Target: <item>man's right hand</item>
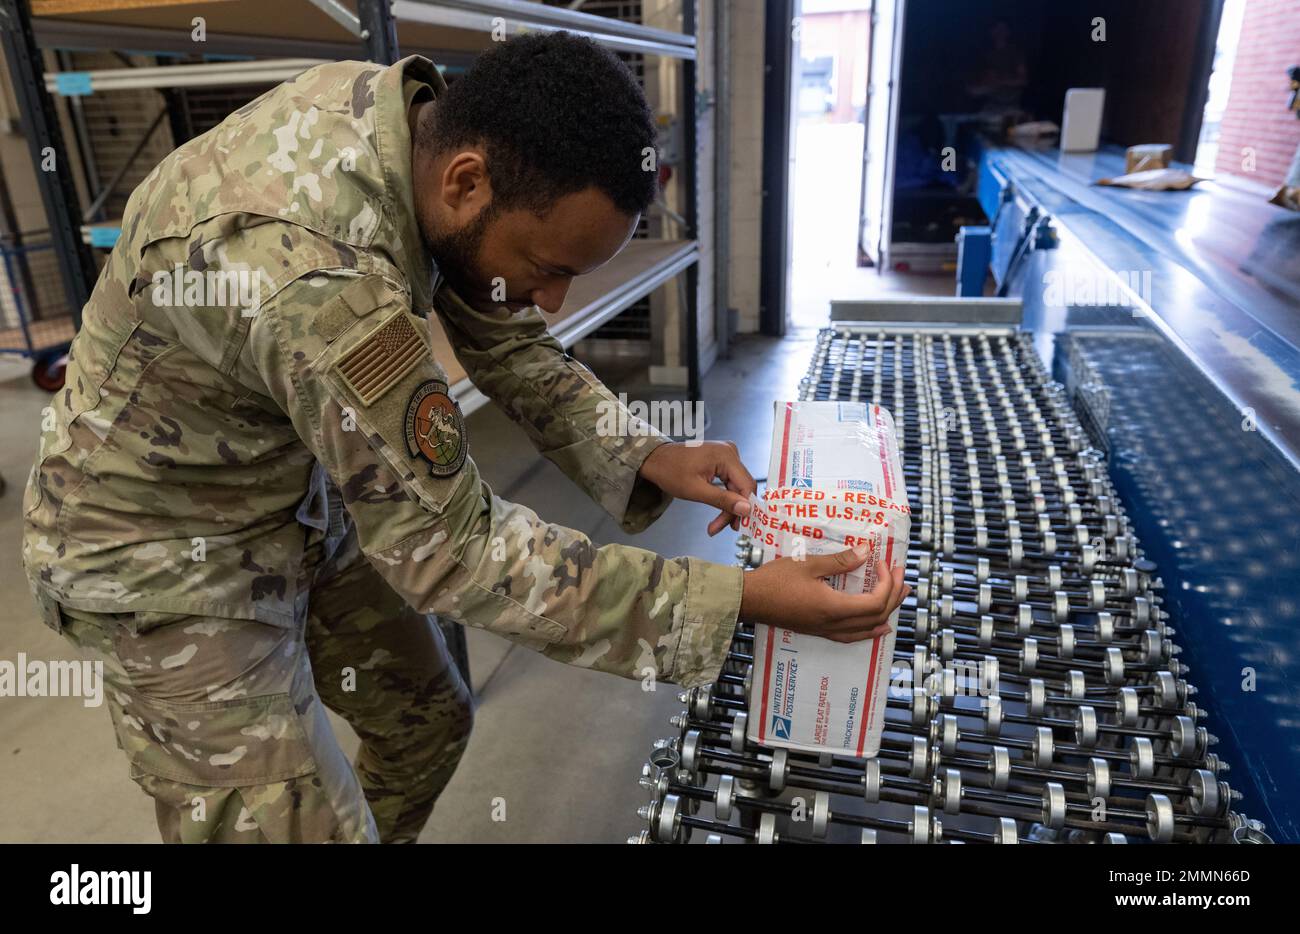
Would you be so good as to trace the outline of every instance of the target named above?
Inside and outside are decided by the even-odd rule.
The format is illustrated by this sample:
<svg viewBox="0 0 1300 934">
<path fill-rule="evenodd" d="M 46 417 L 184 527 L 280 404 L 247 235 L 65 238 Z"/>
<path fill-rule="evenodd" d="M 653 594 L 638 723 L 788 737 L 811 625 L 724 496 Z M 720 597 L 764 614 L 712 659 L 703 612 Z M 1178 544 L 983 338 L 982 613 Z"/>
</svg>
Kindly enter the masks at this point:
<svg viewBox="0 0 1300 934">
<path fill-rule="evenodd" d="M 825 578 L 853 570 L 865 563 L 868 553 L 865 548 L 860 552 L 851 548 L 835 554 L 808 556 L 800 560 L 780 558 L 745 574 L 739 617 L 746 621 L 771 625 L 844 643 L 850 643 L 883 636 L 889 629 L 888 619 L 912 590 L 903 583 L 904 568 L 900 567 L 891 572 L 881 562 L 876 565 L 878 584 L 870 593 L 852 595 L 833 590 Z"/>
</svg>

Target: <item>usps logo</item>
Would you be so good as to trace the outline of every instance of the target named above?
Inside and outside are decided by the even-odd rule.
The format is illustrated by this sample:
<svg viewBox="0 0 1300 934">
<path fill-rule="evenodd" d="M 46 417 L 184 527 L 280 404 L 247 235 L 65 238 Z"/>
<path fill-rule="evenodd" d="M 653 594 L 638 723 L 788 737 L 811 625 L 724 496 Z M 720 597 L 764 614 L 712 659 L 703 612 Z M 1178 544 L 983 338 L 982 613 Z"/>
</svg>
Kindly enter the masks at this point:
<svg viewBox="0 0 1300 934">
<path fill-rule="evenodd" d="M 782 739 L 789 739 L 791 730 L 791 719 L 773 715 L 772 729 L 775 737 Z"/>
<path fill-rule="evenodd" d="M 796 488 L 812 488 L 812 482 L 811 478 L 801 477 L 793 477 L 793 486 Z"/>
</svg>

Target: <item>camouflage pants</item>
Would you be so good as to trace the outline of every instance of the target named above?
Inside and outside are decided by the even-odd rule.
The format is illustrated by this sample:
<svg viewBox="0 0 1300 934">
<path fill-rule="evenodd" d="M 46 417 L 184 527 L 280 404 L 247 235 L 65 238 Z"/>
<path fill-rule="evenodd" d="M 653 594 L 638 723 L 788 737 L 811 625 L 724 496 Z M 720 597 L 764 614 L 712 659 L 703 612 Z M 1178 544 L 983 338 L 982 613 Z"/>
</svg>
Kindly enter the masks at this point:
<svg viewBox="0 0 1300 934">
<path fill-rule="evenodd" d="M 359 554 L 352 539 L 316 575 L 307 610 L 298 626 L 281 627 L 253 621 L 154 613 L 100 614 L 63 609 L 64 634 L 104 666 L 105 695 L 121 746 L 130 758 L 132 778 L 154 799 L 159 828 L 166 842 L 414 842 L 458 763 L 472 726 L 472 702 L 434 621 L 409 609 Z M 355 771 L 339 748 L 322 704 L 346 718 L 362 740 Z"/>
</svg>

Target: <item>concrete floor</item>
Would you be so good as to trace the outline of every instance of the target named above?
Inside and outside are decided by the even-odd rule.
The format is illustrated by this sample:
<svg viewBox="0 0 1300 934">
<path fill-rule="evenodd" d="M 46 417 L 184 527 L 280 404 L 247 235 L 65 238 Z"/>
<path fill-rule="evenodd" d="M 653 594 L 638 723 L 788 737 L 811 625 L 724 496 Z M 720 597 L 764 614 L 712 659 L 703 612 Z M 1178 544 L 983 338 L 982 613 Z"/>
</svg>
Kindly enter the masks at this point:
<svg viewBox="0 0 1300 934">
<path fill-rule="evenodd" d="M 667 718 L 680 708 L 674 685 L 644 693 L 639 683 L 561 665 L 483 631 L 469 630 L 471 669 L 478 699 L 477 725 L 469 749 L 421 839 L 430 842 L 620 842 L 639 827 L 635 812 L 646 798 L 636 779 L 653 740 L 668 734 Z M 84 708 L 80 699 L 0 698 L 0 841 L 156 842 L 152 802 L 128 779 L 125 759 L 115 746 L 106 708 Z M 524 435 L 493 407 L 471 415 L 468 426 L 475 462 L 498 494 L 531 506 L 546 519 L 585 531 L 598 543 L 630 542 L 671 555 L 688 554 L 726 563 L 733 561 L 734 535 L 728 531 L 712 540 L 704 533 L 712 511 L 697 504 L 677 503 L 646 533 L 628 537 L 555 468 L 535 454 Z M 8 598 L 0 610 L 0 658 L 72 658 L 66 643 L 37 622 L 20 564 L 20 495 L 35 452 L 39 418 L 48 398 L 30 383 L 25 364 L 1 368 L 0 469 L 9 486 L 0 504 L 0 584 Z M 765 474 L 773 400 L 791 397 L 807 365 L 815 332 L 803 329 L 782 340 L 753 337 L 738 340 L 732 359 L 720 361 L 705 378 L 707 437 L 735 440 L 755 477 Z M 349 727 L 336 719 L 336 731 L 350 754 L 357 745 Z M 492 820 L 495 798 L 506 799 L 506 821 Z M 636 385 L 624 387 L 636 398 Z"/>
</svg>

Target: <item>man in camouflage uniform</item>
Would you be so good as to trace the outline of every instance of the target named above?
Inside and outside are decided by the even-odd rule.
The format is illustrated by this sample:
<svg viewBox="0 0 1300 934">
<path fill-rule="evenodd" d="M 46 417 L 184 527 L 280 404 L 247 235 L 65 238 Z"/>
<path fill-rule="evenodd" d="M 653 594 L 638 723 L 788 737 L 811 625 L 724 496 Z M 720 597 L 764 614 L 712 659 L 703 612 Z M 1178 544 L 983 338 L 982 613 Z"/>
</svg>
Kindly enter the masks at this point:
<svg viewBox="0 0 1300 934">
<path fill-rule="evenodd" d="M 472 701 L 428 613 L 485 628 L 563 661 L 616 674 L 698 684 L 716 678 L 742 605 L 741 570 L 591 541 L 496 496 L 480 478 L 442 367 L 431 353 L 425 318 L 435 310 L 473 382 L 522 426 L 540 450 L 631 532 L 645 528 L 677 494 L 724 508 L 710 529 L 725 527 L 754 486 L 730 445 L 687 448 L 635 423 L 625 437 L 602 437 L 594 426 L 612 395 L 549 336 L 534 303 L 556 310 L 572 270 L 491 305 L 467 301 L 479 283 L 463 271 L 502 242 L 467 234 L 489 188 L 492 144 L 433 158 L 419 131 L 451 94 L 430 62 L 414 55 L 388 68 L 350 61 L 314 68 L 252 102 L 160 162 L 128 200 L 122 233 L 87 307 L 69 358 L 66 386 L 47 413 L 36 466 L 26 492 L 24 558 L 43 619 L 105 665 L 108 706 L 133 778 L 154 798 L 162 836 L 169 841 L 413 841 L 458 762 L 470 732 Z M 594 69 L 608 94 L 583 106 L 583 119 L 634 128 L 633 138 L 652 145 L 652 125 L 634 83 L 613 57 L 584 41 L 563 35 L 513 40 L 483 57 L 462 81 L 469 96 L 509 68 Z M 598 182 L 568 181 L 552 206 L 596 203 L 629 234 L 640 211 L 601 195 Z M 612 256 L 627 234 L 595 240 L 585 231 L 559 235 L 584 271 Z M 362 738 L 355 771 L 338 748 L 322 704 L 345 716 Z M 766 602 L 755 586 L 752 616 L 791 609 L 770 594 L 792 588 L 769 575 Z M 519 224 L 565 216 L 533 206 Z M 479 210 L 479 235 L 489 217 L 504 231 L 501 211 Z M 490 178 L 499 196 L 508 183 L 501 172 Z"/>
</svg>

